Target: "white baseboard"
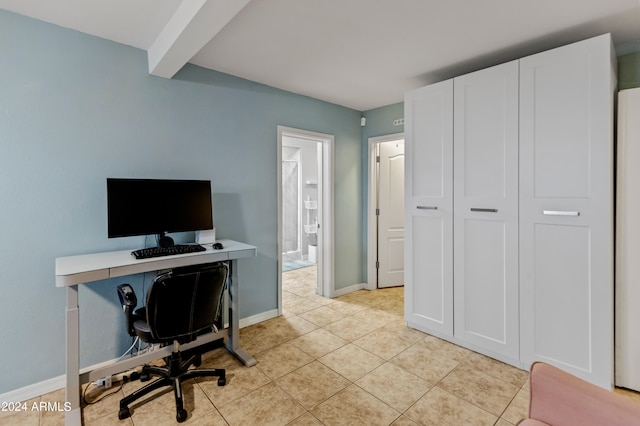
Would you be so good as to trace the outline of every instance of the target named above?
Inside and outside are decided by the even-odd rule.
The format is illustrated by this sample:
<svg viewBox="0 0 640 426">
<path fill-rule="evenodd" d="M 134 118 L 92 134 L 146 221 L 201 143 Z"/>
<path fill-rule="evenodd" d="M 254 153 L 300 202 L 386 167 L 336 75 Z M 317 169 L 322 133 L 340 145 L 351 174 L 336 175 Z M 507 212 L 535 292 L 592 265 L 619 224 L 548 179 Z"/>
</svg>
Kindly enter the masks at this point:
<svg viewBox="0 0 640 426">
<path fill-rule="evenodd" d="M 65 387 L 66 377 L 64 374 L 56 377 L 26 386 L 15 390 L 0 394 L 0 402 L 24 402 L 33 398 L 61 389 Z M 242 328 L 274 318 L 278 316 L 278 309 L 271 310 L 238 320 L 241 329 Z M 113 359 L 82 369 L 83 372 L 105 367 L 116 361 L 118 359 Z"/>
<path fill-rule="evenodd" d="M 364 289 L 366 285 L 365 283 L 359 283 L 361 284 L 356 284 L 337 290 L 333 291 L 333 292 L 330 297 L 333 298 L 348 294 L 349 293 L 359 290 Z"/>
<path fill-rule="evenodd" d="M 278 309 L 275 309 L 268 311 L 248 317 L 239 320 L 239 325 L 241 329 L 251 325 L 253 325 L 279 316 Z"/>
<path fill-rule="evenodd" d="M 62 375 L 37 383 L 20 388 L 0 395 L 0 402 L 24 402 L 36 397 L 58 390 L 65 387 L 65 376 Z"/>
</svg>

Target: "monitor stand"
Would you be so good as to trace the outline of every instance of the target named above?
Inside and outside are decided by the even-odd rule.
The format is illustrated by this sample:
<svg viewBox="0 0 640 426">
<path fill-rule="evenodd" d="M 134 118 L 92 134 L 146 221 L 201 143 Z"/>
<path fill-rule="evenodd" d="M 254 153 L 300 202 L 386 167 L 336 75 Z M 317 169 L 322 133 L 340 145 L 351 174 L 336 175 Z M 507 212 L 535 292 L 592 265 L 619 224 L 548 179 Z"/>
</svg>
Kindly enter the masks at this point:
<svg viewBox="0 0 640 426">
<path fill-rule="evenodd" d="M 174 240 L 170 237 L 166 235 L 167 234 L 163 232 L 157 235 L 157 242 L 158 246 L 162 248 L 166 248 L 174 246 Z"/>
</svg>

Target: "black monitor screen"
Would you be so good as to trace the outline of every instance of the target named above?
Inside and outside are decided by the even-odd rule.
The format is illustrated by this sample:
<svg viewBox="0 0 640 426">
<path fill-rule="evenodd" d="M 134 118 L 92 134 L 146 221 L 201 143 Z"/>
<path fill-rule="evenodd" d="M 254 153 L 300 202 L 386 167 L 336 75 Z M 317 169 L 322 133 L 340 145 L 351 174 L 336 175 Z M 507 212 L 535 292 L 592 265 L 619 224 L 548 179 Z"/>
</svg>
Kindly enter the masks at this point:
<svg viewBox="0 0 640 426">
<path fill-rule="evenodd" d="M 212 217 L 211 186 L 210 181 L 194 180 L 125 179 L 107 178 L 108 238 L 144 235 L 213 229 Z"/>
</svg>

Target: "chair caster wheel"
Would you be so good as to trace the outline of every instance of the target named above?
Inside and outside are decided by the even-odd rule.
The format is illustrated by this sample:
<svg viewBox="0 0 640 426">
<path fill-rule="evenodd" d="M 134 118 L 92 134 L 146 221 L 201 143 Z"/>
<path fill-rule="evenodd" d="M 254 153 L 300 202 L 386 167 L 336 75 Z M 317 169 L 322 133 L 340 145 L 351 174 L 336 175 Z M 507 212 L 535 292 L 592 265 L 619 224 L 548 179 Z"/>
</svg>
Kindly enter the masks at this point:
<svg viewBox="0 0 640 426">
<path fill-rule="evenodd" d="M 130 417 L 131 415 L 129 408 L 121 408 L 118 413 L 118 418 L 121 420 L 125 419 Z"/>
<path fill-rule="evenodd" d="M 187 418 L 188 414 L 186 410 L 182 409 L 177 412 L 176 419 L 178 423 L 184 422 Z"/>
<path fill-rule="evenodd" d="M 195 360 L 193 364 L 196 367 L 200 367 L 201 363 L 202 363 L 202 359 L 201 355 L 198 355 Z"/>
<path fill-rule="evenodd" d="M 226 378 L 220 377 L 218 380 L 218 386 L 225 386 L 226 384 Z"/>
</svg>

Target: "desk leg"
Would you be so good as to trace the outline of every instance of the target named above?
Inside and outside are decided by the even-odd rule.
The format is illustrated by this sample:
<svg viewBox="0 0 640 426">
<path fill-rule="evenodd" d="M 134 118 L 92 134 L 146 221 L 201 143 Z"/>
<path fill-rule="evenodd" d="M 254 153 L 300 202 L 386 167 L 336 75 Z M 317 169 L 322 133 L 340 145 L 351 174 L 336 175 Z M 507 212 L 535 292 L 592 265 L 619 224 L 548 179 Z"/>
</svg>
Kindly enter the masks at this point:
<svg viewBox="0 0 640 426">
<path fill-rule="evenodd" d="M 239 321 L 238 298 L 237 260 L 232 260 L 230 263 L 230 269 L 228 286 L 229 302 L 230 300 L 229 311 L 229 322 L 228 339 L 226 347 L 232 353 L 244 364 L 249 367 L 257 364 L 254 358 L 241 348 L 239 346 Z"/>
<path fill-rule="evenodd" d="M 65 425 L 81 426 L 80 388 L 79 369 L 79 317 L 78 294 L 78 285 L 67 287 L 66 327 L 66 402 L 70 403 L 70 411 L 65 412 Z"/>
</svg>

